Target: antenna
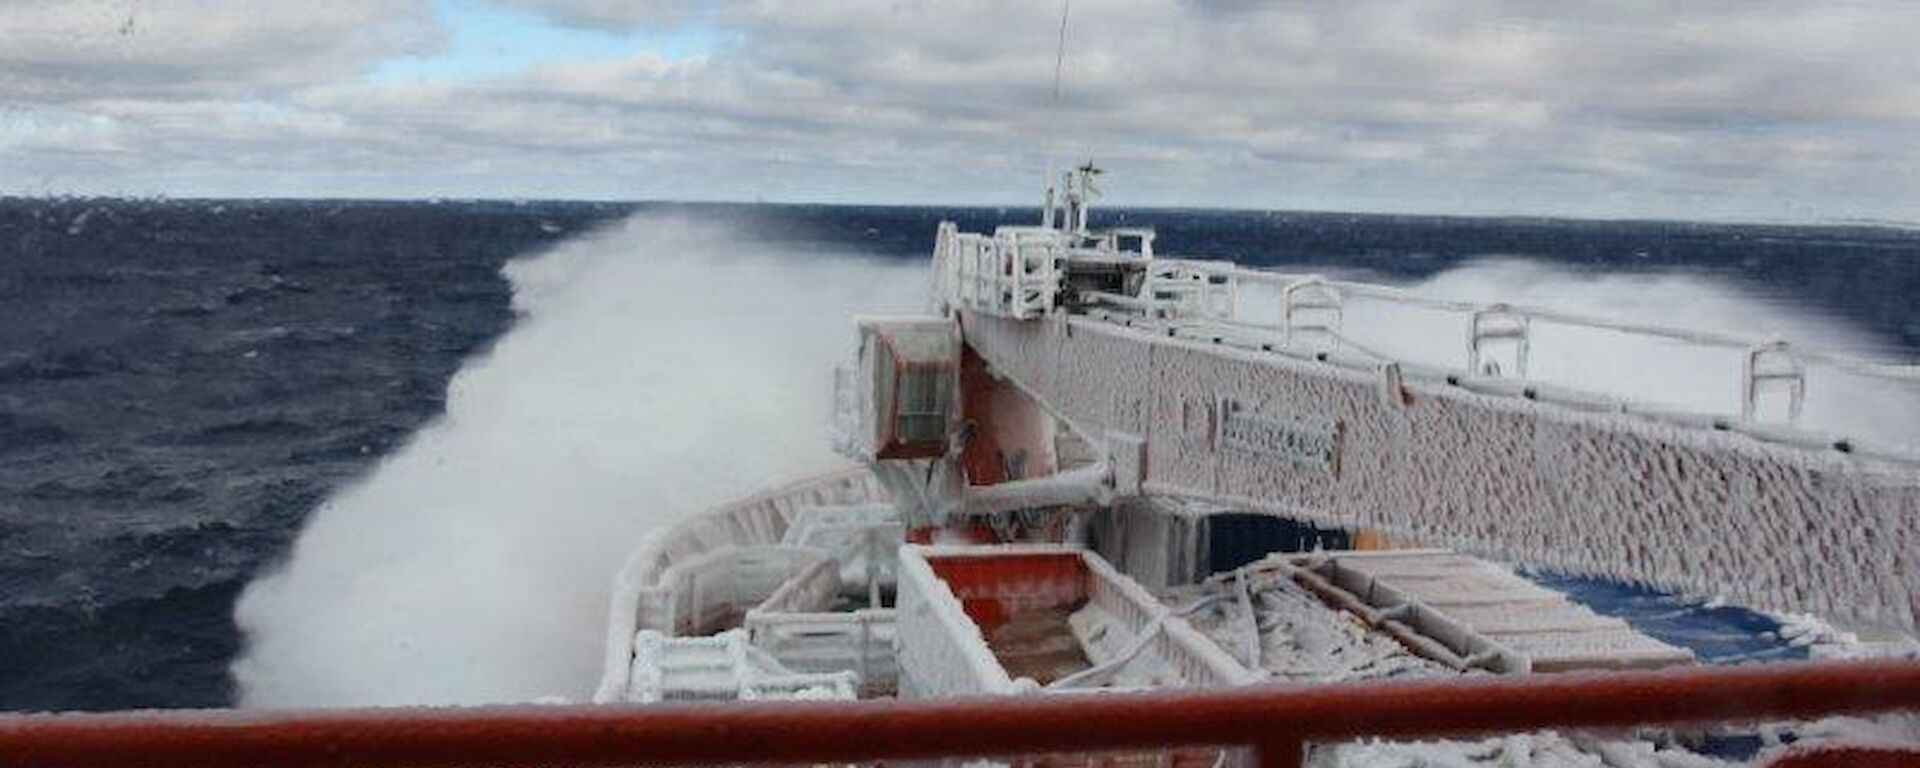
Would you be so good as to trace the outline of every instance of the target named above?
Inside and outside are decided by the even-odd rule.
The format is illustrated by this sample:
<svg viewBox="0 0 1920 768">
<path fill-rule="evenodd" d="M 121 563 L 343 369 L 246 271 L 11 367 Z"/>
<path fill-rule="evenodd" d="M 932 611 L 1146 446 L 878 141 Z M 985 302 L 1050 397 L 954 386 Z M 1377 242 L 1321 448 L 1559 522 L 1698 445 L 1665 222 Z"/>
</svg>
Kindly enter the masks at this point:
<svg viewBox="0 0 1920 768">
<path fill-rule="evenodd" d="M 1071 0 L 1062 0 L 1061 18 L 1058 35 L 1052 93 L 1052 122 L 1060 116 L 1063 100 L 1063 75 Z M 1042 227 L 1053 228 L 1055 221 L 1056 188 L 1054 180 L 1055 156 L 1057 137 L 1054 126 L 1048 125 L 1046 167 L 1044 174 L 1045 196 Z"/>
<path fill-rule="evenodd" d="M 1052 93 L 1054 105 L 1059 106 L 1062 100 L 1062 77 L 1066 47 L 1070 6 L 1071 0 L 1063 0 L 1060 26 L 1058 36 L 1055 68 Z"/>
</svg>

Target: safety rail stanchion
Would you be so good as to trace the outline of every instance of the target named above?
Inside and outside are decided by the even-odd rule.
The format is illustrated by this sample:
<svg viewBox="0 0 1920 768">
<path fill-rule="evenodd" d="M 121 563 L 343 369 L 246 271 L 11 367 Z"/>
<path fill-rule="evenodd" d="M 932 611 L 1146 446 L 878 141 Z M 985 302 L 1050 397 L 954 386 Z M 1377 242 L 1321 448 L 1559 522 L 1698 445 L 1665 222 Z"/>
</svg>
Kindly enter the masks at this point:
<svg viewBox="0 0 1920 768">
<path fill-rule="evenodd" d="M 1760 421 L 1766 416 L 1761 411 L 1760 401 L 1766 390 L 1775 385 L 1783 386 L 1787 390 L 1788 400 L 1783 418 L 1777 420 L 1790 424 L 1798 422 L 1802 412 L 1806 393 L 1806 368 L 1786 341 L 1771 340 L 1754 346 L 1745 352 L 1742 359 L 1742 420 L 1748 422 Z"/>
<path fill-rule="evenodd" d="M 1647 672 L 1572 674 L 1302 686 L 1272 685 L 1100 695 L 1043 695 L 839 703 L 763 702 L 717 705 L 500 707 L 472 709 L 399 709 L 319 712 L 204 712 L 0 716 L 0 764 L 60 768 L 200 768 L 358 766 L 362 768 L 557 768 L 561 766 L 815 764 L 1001 755 L 1109 752 L 1251 744 L 1263 765 L 1280 765 L 1292 756 L 1287 744 L 1339 742 L 1371 737 L 1394 740 L 1446 738 L 1541 730 L 1741 722 L 1920 710 L 1920 661 L 1805 663 Z"/>
<path fill-rule="evenodd" d="M 1339 290 L 1317 276 L 1311 276 L 1287 285 L 1282 292 L 1283 345 L 1293 346 L 1302 333 L 1339 334 L 1344 312 L 1344 301 Z"/>
<path fill-rule="evenodd" d="M 1526 378 L 1530 343 L 1529 322 L 1525 315 L 1512 312 L 1505 304 L 1492 304 L 1470 315 L 1467 354 L 1467 370 L 1471 375 L 1516 378 Z M 1510 370 L 1502 370 L 1496 361 L 1488 354 L 1490 345 L 1502 342 L 1510 346 L 1512 365 Z"/>
</svg>

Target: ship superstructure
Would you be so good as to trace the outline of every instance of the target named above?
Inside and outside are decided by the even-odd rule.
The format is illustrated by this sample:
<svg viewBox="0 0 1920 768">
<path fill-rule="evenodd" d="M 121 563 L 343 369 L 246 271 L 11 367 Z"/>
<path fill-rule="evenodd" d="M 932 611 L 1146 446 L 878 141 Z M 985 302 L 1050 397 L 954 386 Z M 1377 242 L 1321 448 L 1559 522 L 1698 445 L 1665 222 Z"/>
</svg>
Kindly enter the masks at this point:
<svg viewBox="0 0 1920 768">
<path fill-rule="evenodd" d="M 836 373 L 835 447 L 860 466 L 731 504 L 664 532 L 637 551 L 618 581 L 599 702 L 708 699 L 751 690 L 791 698 L 1022 696 L 1151 689 L 1671 668 L 1695 665 L 1695 655 L 1529 581 L 1506 564 L 1527 563 L 1782 611 L 1809 612 L 1895 638 L 1914 631 L 1920 610 L 1920 460 L 1905 448 L 1824 433 L 1798 425 L 1811 369 L 1832 368 L 1899 387 L 1920 384 L 1915 369 L 1865 362 L 1790 345 L 1581 317 L 1513 304 L 1476 305 L 1431 299 L 1384 287 L 1155 255 L 1153 229 L 1089 227 L 1096 170 L 1085 166 L 1048 191 L 1042 223 L 973 234 L 939 226 L 928 316 L 858 318 L 856 355 Z M 1691 412 L 1527 378 L 1534 330 L 1555 323 L 1696 345 L 1736 361 L 1737 411 Z M 1462 328 L 1453 365 L 1394 358 L 1371 349 L 1342 321 L 1351 301 L 1393 302 L 1448 316 Z M 686 648 L 713 648 L 717 632 L 739 649 L 725 685 L 663 686 Z M 1581 751 L 1669 748 L 1631 740 L 1568 746 Z M 1845 654 L 1900 653 L 1897 643 L 1850 645 Z M 1166 756 L 1211 766 L 1219 751 Z"/>
</svg>

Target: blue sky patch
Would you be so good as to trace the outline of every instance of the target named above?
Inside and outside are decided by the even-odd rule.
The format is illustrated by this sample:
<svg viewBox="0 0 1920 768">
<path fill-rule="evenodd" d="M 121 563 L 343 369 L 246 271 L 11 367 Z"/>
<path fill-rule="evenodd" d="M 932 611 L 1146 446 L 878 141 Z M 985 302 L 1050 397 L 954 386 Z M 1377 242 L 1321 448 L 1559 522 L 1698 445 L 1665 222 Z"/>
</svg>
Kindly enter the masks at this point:
<svg viewBox="0 0 1920 768">
<path fill-rule="evenodd" d="M 668 27 L 641 27 L 625 32 L 564 26 L 537 12 L 497 6 L 480 0 L 433 0 L 435 16 L 450 30 L 447 47 L 431 55 L 394 58 L 376 67 L 370 76 L 376 81 L 429 80 L 460 82 L 508 76 L 546 65 L 575 61 L 615 58 L 647 51 L 673 61 L 703 56 L 718 47 L 723 36 L 719 29 L 696 22 Z"/>
</svg>

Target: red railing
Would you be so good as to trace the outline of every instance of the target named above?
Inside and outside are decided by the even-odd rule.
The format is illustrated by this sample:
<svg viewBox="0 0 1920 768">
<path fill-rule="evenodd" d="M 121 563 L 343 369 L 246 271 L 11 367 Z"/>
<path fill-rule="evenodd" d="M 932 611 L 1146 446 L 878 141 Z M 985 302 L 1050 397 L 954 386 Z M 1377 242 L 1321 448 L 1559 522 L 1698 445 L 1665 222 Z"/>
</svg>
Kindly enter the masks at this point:
<svg viewBox="0 0 1920 768">
<path fill-rule="evenodd" d="M 1304 744 L 1361 738 L 1408 739 L 1467 736 L 1544 729 L 1751 721 L 1920 709 L 1920 661 L 1792 664 L 1637 673 L 1560 675 L 1304 687 L 1276 685 L 1186 691 L 848 703 L 754 703 L 696 706 L 526 706 L 461 709 L 398 709 L 315 712 L 207 712 L 23 715 L 0 718 L 0 765 L 51 768 L 207 768 L 333 766 L 376 768 L 608 766 L 839 763 L 942 757 L 1106 752 L 1176 747 L 1251 746 L 1262 766 L 1299 765 Z M 1796 765 L 1920 765 L 1920 745 L 1799 754 Z"/>
</svg>

